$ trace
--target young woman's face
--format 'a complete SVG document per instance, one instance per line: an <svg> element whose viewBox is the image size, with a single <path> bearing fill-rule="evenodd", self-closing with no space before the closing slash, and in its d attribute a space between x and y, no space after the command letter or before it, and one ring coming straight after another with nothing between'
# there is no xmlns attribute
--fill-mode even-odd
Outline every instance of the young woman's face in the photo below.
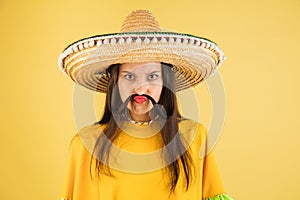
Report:
<svg viewBox="0 0 300 200"><path fill-rule="evenodd" d="M118 85L121 98L123 102L130 96L134 94L141 95L145 94L150 96L157 102L159 101L162 89L163 83L162 74L161 63L155 62L150 62L146 63L131 63L121 64L120 66L118 80ZM150 100L146 98L141 97L137 97L134 101L129 101L128 108L130 112L131 116L133 120L149 120L149 116L147 114L153 106Z"/></svg>

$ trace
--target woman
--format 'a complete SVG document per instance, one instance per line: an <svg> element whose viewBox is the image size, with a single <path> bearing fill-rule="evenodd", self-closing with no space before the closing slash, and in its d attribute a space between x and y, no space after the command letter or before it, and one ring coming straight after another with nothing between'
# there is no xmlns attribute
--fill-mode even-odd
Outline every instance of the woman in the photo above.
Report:
<svg viewBox="0 0 300 200"><path fill-rule="evenodd" d="M76 82L87 88L97 91L106 93L106 100L104 113L102 118L98 123L84 128L72 140L67 178L65 187L61 199L70 199L74 200L87 199L123 200L142 199L178 199L182 200L205 199L231 199L224 191L212 153L208 153L203 159L198 156L201 148L205 148L206 132L202 125L191 120L185 119L179 115L176 98L176 92L196 85L214 72L223 60L223 53L214 43L206 39L184 34L165 32L161 32L157 23L150 12L143 10L133 11L125 20L120 33L101 35L81 40L67 47L59 59L59 64L62 70Z"/></svg>

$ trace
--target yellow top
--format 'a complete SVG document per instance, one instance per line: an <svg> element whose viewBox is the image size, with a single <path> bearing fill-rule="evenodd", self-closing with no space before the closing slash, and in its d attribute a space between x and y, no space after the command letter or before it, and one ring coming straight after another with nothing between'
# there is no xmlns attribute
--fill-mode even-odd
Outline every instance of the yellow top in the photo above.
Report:
<svg viewBox="0 0 300 200"><path fill-rule="evenodd" d="M185 191L185 183L182 171L174 193L170 197L168 181L169 180L162 162L157 159L160 154L161 135L159 132L155 134L155 128L148 126L140 126L128 123L114 143L114 147L111 152L113 162L110 162L111 166L111 171L114 177L100 174L100 179L90 177L90 163L91 159L96 160L91 155L95 142L105 125L91 125L81 130L74 137L71 143L70 150L69 164L68 164L66 180L61 199L74 200L164 200L169 198L171 200L198 200L212 198L224 193L223 187L217 167L212 153L211 152L203 158L199 158L200 151L204 150L206 136L206 130L202 125L191 120L185 120L179 123L180 137L188 142L190 153L193 158L196 169L193 176L193 182L188 191ZM92 162L93 167L96 162Z"/></svg>

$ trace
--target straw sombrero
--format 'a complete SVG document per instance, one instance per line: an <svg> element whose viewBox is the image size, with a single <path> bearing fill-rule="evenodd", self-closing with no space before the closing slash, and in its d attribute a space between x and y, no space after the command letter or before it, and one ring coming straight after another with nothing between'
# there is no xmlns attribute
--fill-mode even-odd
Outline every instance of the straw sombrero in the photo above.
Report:
<svg viewBox="0 0 300 200"><path fill-rule="evenodd" d="M137 10L129 14L124 21L120 33L98 35L80 40L68 46L59 57L59 68L75 82L89 89L100 92L106 92L108 81L110 77L106 69L112 64L150 62L160 62L172 64L176 80L176 92L194 86L204 80L215 72L225 58L223 53L215 43L207 39L187 34L183 34L175 32L165 32L161 31L157 22L151 13L146 10Z"/></svg>

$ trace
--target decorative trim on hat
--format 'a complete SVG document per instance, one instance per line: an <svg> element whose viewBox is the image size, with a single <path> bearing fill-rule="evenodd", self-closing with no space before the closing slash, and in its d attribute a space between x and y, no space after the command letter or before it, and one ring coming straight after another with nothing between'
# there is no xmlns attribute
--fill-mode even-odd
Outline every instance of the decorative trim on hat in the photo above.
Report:
<svg viewBox="0 0 300 200"><path fill-rule="evenodd" d="M82 39L68 46L60 56L58 62L59 68L66 74L67 74L64 68L64 59L70 55L70 54L75 53L79 51L83 51L85 49L103 45L111 45L122 44L126 43L129 44L133 42L140 43L138 44L144 43L146 44L159 42L167 44L167 43L171 44L174 43L179 44L200 46L201 47L210 50L218 55L218 63L214 72L217 71L218 68L226 58L222 50L218 48L217 44L212 41L205 38L199 37L193 35L187 34L181 34L174 32L133 32L131 33L117 33L98 35Z"/></svg>

